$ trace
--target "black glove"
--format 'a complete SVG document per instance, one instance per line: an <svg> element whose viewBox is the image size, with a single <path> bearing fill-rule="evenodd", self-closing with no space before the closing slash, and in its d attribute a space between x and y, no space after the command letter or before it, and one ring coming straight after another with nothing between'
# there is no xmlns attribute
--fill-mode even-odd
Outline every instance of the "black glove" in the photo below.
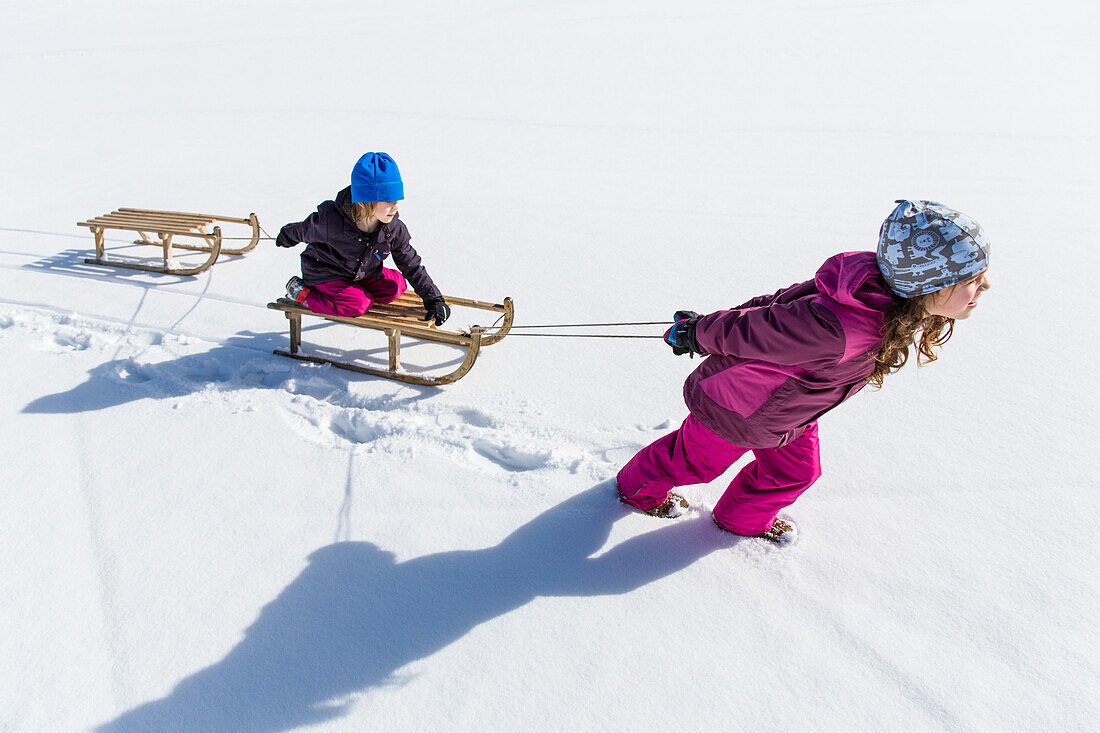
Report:
<svg viewBox="0 0 1100 733"><path fill-rule="evenodd" d="M420 320L428 321L434 318L436 326L440 326L450 317L451 309L442 297L428 299L425 303L426 315Z"/></svg>
<svg viewBox="0 0 1100 733"><path fill-rule="evenodd" d="M276 245L280 247L293 247L298 243L290 238L285 232L285 226L279 233L276 238Z"/></svg>
<svg viewBox="0 0 1100 733"><path fill-rule="evenodd" d="M664 340L671 348L675 355L689 354L693 358L695 354L707 354L697 343L695 332L697 323L702 316L692 311L677 311L674 316L675 323L664 335Z"/></svg>

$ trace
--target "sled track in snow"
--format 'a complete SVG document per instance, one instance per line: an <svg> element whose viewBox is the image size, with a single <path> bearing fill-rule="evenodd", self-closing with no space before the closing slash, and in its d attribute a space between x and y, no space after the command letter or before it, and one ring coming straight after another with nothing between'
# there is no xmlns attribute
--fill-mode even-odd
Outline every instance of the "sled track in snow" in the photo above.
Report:
<svg viewBox="0 0 1100 733"><path fill-rule="evenodd" d="M368 454L423 449L477 472L511 476L548 471L577 475L586 481L607 479L625 458L667 426L579 430L544 424L523 405L505 405L493 410L442 394L432 400L417 399L423 389L383 380L360 380L332 368L290 363L272 356L266 345L250 346L245 339L210 339L194 332L4 299L8 313L0 313L0 339L22 330L43 349L62 357L79 354L84 366L91 363L86 382L70 392L44 396L27 407L32 411L51 411L71 402L74 396L98 392L123 395L95 405L97 410L142 399L219 402L218 409L234 411L277 409L303 441L327 448Z"/></svg>

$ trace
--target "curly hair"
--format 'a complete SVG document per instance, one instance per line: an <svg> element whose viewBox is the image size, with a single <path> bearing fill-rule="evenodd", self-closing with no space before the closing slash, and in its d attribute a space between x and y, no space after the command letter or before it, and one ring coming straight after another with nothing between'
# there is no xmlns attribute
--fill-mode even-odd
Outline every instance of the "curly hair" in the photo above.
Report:
<svg viewBox="0 0 1100 733"><path fill-rule="evenodd" d="M882 330L883 340L875 356L875 366L866 383L881 389L885 376L902 368L908 362L910 346L915 347L918 365L934 362L938 357L934 350L949 340L953 332L954 319L936 315L929 315L925 307L926 300L936 294L930 294L922 297L898 300L886 309Z"/></svg>

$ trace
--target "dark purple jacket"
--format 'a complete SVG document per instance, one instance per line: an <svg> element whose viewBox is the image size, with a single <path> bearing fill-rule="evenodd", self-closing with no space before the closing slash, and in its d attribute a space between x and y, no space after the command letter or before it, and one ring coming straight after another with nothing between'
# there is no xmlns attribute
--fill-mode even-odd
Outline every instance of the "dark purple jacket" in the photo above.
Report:
<svg viewBox="0 0 1100 733"><path fill-rule="evenodd" d="M734 309L712 313L699 320L695 333L699 346L709 354L685 383L684 396L691 413L703 424L728 442L746 448L765 448L781 446L799 436L807 425L861 389L874 367L874 354L880 345L884 309L896 299L879 273L874 252L853 252L834 255L821 266L814 279L752 300Z"/></svg>
<svg viewBox="0 0 1100 733"><path fill-rule="evenodd" d="M313 285L336 280L351 282L380 275L385 257L392 255L395 264L418 295L426 301L442 295L421 263L421 259L410 243L410 235L404 223L396 216L387 224L380 226L370 235L363 233L343 211L345 203L350 199L350 186L338 193L334 200L325 201L304 221L286 225L282 230L294 243L307 242L308 246L301 256L302 274L305 285Z"/></svg>

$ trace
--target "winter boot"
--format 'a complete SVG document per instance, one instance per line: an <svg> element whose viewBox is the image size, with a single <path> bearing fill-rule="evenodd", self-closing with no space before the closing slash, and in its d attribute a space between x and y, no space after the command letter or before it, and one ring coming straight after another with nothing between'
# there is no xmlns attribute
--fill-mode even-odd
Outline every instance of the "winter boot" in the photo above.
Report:
<svg viewBox="0 0 1100 733"><path fill-rule="evenodd" d="M299 303L303 303L310 291L308 287L304 285L302 279L296 276L292 276L288 281L286 285L287 296Z"/></svg>
<svg viewBox="0 0 1100 733"><path fill-rule="evenodd" d="M638 510L655 517L669 519L677 518L682 515L689 505L686 499L680 495L670 491L665 501L656 507L649 509L642 509L633 505L628 503L620 490L616 480L616 489L621 501Z"/></svg>
<svg viewBox="0 0 1100 733"><path fill-rule="evenodd" d="M678 494L670 492L665 502L651 509L640 510L652 516L665 519L672 519L681 516L690 505L685 498Z"/></svg>
<svg viewBox="0 0 1100 733"><path fill-rule="evenodd" d="M756 536L780 545L791 545L797 540L797 527L792 520L776 518L769 529Z"/></svg>

